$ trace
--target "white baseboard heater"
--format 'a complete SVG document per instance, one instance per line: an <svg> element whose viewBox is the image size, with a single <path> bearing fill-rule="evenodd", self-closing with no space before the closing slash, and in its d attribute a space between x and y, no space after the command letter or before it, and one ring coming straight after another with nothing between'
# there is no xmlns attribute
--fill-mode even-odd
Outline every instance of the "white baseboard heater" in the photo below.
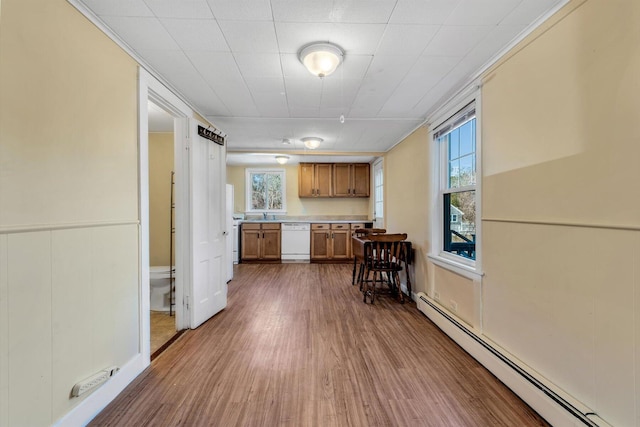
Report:
<svg viewBox="0 0 640 427"><path fill-rule="evenodd" d="M562 391L557 390L530 372L513 358L506 357L507 352L484 339L452 314L445 310L436 302L420 291L415 296L417 307L423 313L468 353L484 366L550 423L555 426L598 427L612 427L594 412Z"/></svg>

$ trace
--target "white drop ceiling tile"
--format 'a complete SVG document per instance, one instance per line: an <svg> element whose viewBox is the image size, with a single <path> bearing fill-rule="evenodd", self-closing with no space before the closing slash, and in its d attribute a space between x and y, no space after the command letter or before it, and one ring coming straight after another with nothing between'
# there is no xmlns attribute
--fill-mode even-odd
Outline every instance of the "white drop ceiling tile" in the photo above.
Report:
<svg viewBox="0 0 640 427"><path fill-rule="evenodd" d="M374 54L384 33L386 25L382 24L333 23L311 23L307 24L297 23L281 23L277 22L276 27L280 52L296 54L305 46L314 42L331 42L341 47L347 55L359 54L370 55Z"/></svg>
<svg viewBox="0 0 640 427"><path fill-rule="evenodd" d="M196 52L187 52L187 55L195 67L211 87L217 92L217 87L222 86L231 86L235 87L244 86L244 82L232 54L227 52L204 52L198 51Z"/></svg>
<svg viewBox="0 0 640 427"><path fill-rule="evenodd" d="M319 114L319 108L308 107L300 106L293 106L289 105L290 116L294 118L317 118Z"/></svg>
<svg viewBox="0 0 640 427"><path fill-rule="evenodd" d="M517 25L525 27L531 24L535 20L541 17L550 10L563 2L560 0L523 0L513 11L500 22L501 25Z"/></svg>
<svg viewBox="0 0 640 427"><path fill-rule="evenodd" d="M388 25L377 50L375 54L390 55L406 55L420 53L425 49L429 42L437 32L440 27L435 25L421 25L405 24L403 25Z"/></svg>
<svg viewBox="0 0 640 427"><path fill-rule="evenodd" d="M253 92L252 95L254 102L261 116L266 117L287 117L290 115L286 98L278 93L266 92Z"/></svg>
<svg viewBox="0 0 640 427"><path fill-rule="evenodd" d="M405 76L411 69L419 58L419 55L404 55L400 56L390 55L376 55L373 60L366 74L364 84L370 84L379 85L391 90L400 83Z"/></svg>
<svg viewBox="0 0 640 427"><path fill-rule="evenodd" d="M504 18L514 10L522 0L461 0L461 1L445 22L445 25L496 25L501 22Z"/></svg>
<svg viewBox="0 0 640 427"><path fill-rule="evenodd" d="M286 97L284 82L281 76L280 78L272 77L245 77L245 82L247 86L252 93L260 92L267 93L275 93L281 96Z"/></svg>
<svg viewBox="0 0 640 427"><path fill-rule="evenodd" d="M221 29L227 41L233 52L262 53L277 53L279 52L273 23L265 21L218 21Z"/></svg>
<svg viewBox="0 0 640 427"><path fill-rule="evenodd" d="M283 72L285 79L292 78L298 79L302 79L315 78L304 66L298 59L297 55L293 54L282 54L280 58Z"/></svg>
<svg viewBox="0 0 640 427"><path fill-rule="evenodd" d="M347 55L352 54L374 55L387 25L381 24L335 23L332 34L329 41L339 46L345 51Z"/></svg>
<svg viewBox="0 0 640 427"><path fill-rule="evenodd" d="M145 50L177 50L180 48L167 31L158 20L154 18L138 17L126 17L106 16L102 18L108 26L113 30L131 47L136 51Z"/></svg>
<svg viewBox="0 0 640 427"><path fill-rule="evenodd" d="M464 56L486 36L495 27L491 26L443 26L434 37L424 51L422 55L439 56Z"/></svg>
<svg viewBox="0 0 640 427"><path fill-rule="evenodd" d="M297 54L304 46L310 43L318 41L330 41L334 30L334 24L328 23L298 23L276 22L275 25L279 48L281 53Z"/></svg>
<svg viewBox="0 0 640 427"><path fill-rule="evenodd" d="M275 22L298 22L302 23L317 22L331 22L331 15L333 7L333 1L298 0L271 0L271 5Z"/></svg>
<svg viewBox="0 0 640 427"><path fill-rule="evenodd" d="M226 42L217 22L213 19L183 19L165 18L160 20L162 24L173 38L184 51L230 51L229 47Z"/></svg>
<svg viewBox="0 0 640 427"><path fill-rule="evenodd" d="M278 78L282 79L283 75L280 60L280 55L276 53L235 53L234 56L241 73L245 78L252 77Z"/></svg>
<svg viewBox="0 0 640 427"><path fill-rule="evenodd" d="M170 18L192 18L197 19L214 18L206 1L207 0L182 0L178 1L172 0L145 0L145 2L157 17Z"/></svg>
<svg viewBox="0 0 640 427"><path fill-rule="evenodd" d="M364 77L373 59L373 55L366 55L350 54L345 56L343 62L335 73L336 78L345 79L360 79Z"/></svg>
<svg viewBox="0 0 640 427"><path fill-rule="evenodd" d="M321 108L337 108L348 112L349 107L353 102L359 91L361 80L332 79L327 78L323 79L321 102Z"/></svg>
<svg viewBox="0 0 640 427"><path fill-rule="evenodd" d="M386 24L389 20L397 0L350 0L348 1L334 1L330 17L331 22L342 23L379 23Z"/></svg>
<svg viewBox="0 0 640 427"><path fill-rule="evenodd" d="M300 107L307 108L318 109L320 106L322 90L322 83L320 79L315 80L301 79L287 79L285 82L287 97L291 111Z"/></svg>
<svg viewBox="0 0 640 427"><path fill-rule="evenodd" d="M82 2L98 16L128 16L130 17L153 16L153 12L146 5L143 0L112 0L107 2L103 0L82 0Z"/></svg>
<svg viewBox="0 0 640 427"><path fill-rule="evenodd" d="M418 24L439 25L443 24L456 7L461 0L399 0L394 10L389 22L395 24Z"/></svg>
<svg viewBox="0 0 640 427"><path fill-rule="evenodd" d="M207 0L216 19L221 20L240 20L244 21L261 20L272 20L272 14L269 0Z"/></svg>

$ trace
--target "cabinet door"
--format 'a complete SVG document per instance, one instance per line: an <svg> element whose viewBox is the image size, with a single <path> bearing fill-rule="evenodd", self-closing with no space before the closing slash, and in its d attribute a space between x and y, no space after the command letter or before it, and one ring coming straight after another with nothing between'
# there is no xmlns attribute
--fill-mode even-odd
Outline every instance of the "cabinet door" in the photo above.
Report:
<svg viewBox="0 0 640 427"><path fill-rule="evenodd" d="M269 260L279 260L281 257L281 233L279 229L262 229L262 259Z"/></svg>
<svg viewBox="0 0 640 427"><path fill-rule="evenodd" d="M259 227L256 229L252 227L250 228L245 228L243 225L241 236L242 241L241 244L241 260L256 260L260 258L261 231Z"/></svg>
<svg viewBox="0 0 640 427"><path fill-rule="evenodd" d="M311 259L316 260L325 260L329 258L330 254L330 231L328 224L318 225L320 224L313 224L313 227L311 231Z"/></svg>
<svg viewBox="0 0 640 427"><path fill-rule="evenodd" d="M350 242L351 238L350 233L350 229L348 224L332 224L331 237L332 249L331 251L332 259L341 260L348 259L350 256Z"/></svg>
<svg viewBox="0 0 640 427"><path fill-rule="evenodd" d="M351 196L360 197L370 197L370 165L366 163L362 164L354 164L352 170L353 172L351 192Z"/></svg>
<svg viewBox="0 0 640 427"><path fill-rule="evenodd" d="M316 180L315 185L316 191L315 193L317 197L333 197L332 178L332 164L316 164Z"/></svg>
<svg viewBox="0 0 640 427"><path fill-rule="evenodd" d="M313 197L315 194L315 171L314 164L305 163L301 163L299 167L299 184L298 182L299 197Z"/></svg>
<svg viewBox="0 0 640 427"><path fill-rule="evenodd" d="M351 164L340 164L338 163L333 165L333 186L334 190L333 193L335 197L349 197L351 194Z"/></svg>

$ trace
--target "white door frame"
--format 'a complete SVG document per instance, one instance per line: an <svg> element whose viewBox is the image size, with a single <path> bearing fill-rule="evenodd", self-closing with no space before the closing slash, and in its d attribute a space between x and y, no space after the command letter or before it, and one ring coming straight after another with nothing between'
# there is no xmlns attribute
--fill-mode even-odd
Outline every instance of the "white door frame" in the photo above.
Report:
<svg viewBox="0 0 640 427"><path fill-rule="evenodd" d="M188 234L189 226L189 162L185 144L188 137L188 118L193 116L192 109L143 68L139 67L138 78L138 96L139 162L138 166L139 174L139 213L140 229L139 236L140 284L139 293L140 305L139 309L140 335L139 349L147 366L150 362L150 319L149 254L149 197L148 110L147 101L152 101L174 117L174 147L176 223L176 277L176 293L175 298L176 328L179 330L187 328L189 315L182 303L185 292L189 292L190 280L189 274L190 256Z"/></svg>

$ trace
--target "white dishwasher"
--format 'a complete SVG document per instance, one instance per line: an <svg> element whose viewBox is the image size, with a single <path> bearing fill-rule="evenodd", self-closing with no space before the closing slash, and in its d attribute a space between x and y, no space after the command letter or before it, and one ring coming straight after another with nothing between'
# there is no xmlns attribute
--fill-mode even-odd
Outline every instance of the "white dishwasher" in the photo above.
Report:
<svg viewBox="0 0 640 427"><path fill-rule="evenodd" d="M281 226L281 262L310 262L310 223L296 223L298 222L288 223L284 222Z"/></svg>

